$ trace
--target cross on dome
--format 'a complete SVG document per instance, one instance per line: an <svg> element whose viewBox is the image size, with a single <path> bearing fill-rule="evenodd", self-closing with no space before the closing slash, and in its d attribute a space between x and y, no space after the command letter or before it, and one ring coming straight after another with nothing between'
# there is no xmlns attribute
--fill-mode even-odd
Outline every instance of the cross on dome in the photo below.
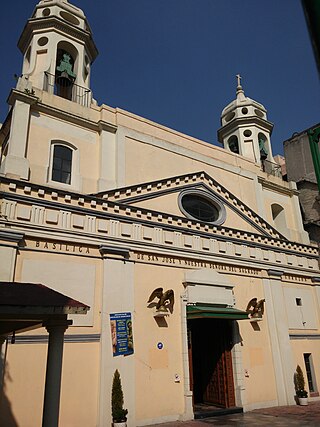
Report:
<svg viewBox="0 0 320 427"><path fill-rule="evenodd" d="M238 74L236 75L237 81L237 87L236 94L238 98L240 95L241 99L242 99L244 95L244 92L241 84L241 80L242 78L240 74Z"/></svg>

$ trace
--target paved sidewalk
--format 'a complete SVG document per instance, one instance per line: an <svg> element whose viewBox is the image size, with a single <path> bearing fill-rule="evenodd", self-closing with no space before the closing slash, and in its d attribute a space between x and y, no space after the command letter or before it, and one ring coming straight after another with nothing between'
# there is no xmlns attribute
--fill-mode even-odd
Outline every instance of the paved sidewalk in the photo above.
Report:
<svg viewBox="0 0 320 427"><path fill-rule="evenodd" d="M242 414L223 415L205 419L182 422L173 422L153 425L152 427L207 427L211 425L223 427L241 426L245 427L256 426L271 426L276 427L297 426L320 427L320 401L313 401L315 402L310 402L308 406L289 406L266 408L256 410Z"/></svg>

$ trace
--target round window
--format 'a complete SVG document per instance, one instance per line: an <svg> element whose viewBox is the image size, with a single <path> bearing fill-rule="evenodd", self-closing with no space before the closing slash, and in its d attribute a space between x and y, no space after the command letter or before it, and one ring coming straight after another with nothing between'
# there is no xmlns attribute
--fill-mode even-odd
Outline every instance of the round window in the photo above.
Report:
<svg viewBox="0 0 320 427"><path fill-rule="evenodd" d="M48 38L46 37L41 37L38 41L38 45L41 46L45 46L48 42Z"/></svg>
<svg viewBox="0 0 320 427"><path fill-rule="evenodd" d="M213 223L218 224L222 224L225 219L225 209L221 202L217 199L211 195L204 192L196 191L186 191L181 193L179 197L179 204L181 210L187 217L205 222Z"/></svg>
<svg viewBox="0 0 320 427"><path fill-rule="evenodd" d="M42 12L42 15L46 17L50 15L51 12L49 8L45 8Z"/></svg>
<svg viewBox="0 0 320 427"><path fill-rule="evenodd" d="M250 137L252 134L251 130L248 129L244 131L243 134L245 137Z"/></svg>

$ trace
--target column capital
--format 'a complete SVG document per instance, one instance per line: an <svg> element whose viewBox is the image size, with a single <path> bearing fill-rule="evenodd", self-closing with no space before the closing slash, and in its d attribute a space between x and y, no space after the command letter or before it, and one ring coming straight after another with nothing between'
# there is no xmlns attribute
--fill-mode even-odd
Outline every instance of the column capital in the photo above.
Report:
<svg viewBox="0 0 320 427"><path fill-rule="evenodd" d="M275 270L269 269L271 270L267 270L267 272L269 276L270 277L272 277L276 278L281 279L281 276L285 273L282 271Z"/></svg>
<svg viewBox="0 0 320 427"><path fill-rule="evenodd" d="M17 243L19 244L24 238L25 234L20 232L16 232L15 230L7 229L4 229L0 230L0 238L5 241Z"/></svg>
<svg viewBox="0 0 320 427"><path fill-rule="evenodd" d="M107 257L109 254L115 256L119 256L125 259L131 258L130 257L130 250L129 248L121 247L113 247L102 245L99 248L100 254L101 254L103 258Z"/></svg>
<svg viewBox="0 0 320 427"><path fill-rule="evenodd" d="M63 330L63 332L68 329L68 327L72 325L72 320L64 319L51 319L43 323L43 325L47 330L49 333L58 329Z"/></svg>

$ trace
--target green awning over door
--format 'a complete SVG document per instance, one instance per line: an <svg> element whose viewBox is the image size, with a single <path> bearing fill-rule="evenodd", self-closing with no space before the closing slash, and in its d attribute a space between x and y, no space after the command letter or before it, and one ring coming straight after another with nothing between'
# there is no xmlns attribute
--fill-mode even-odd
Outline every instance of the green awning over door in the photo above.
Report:
<svg viewBox="0 0 320 427"><path fill-rule="evenodd" d="M248 313L244 311L234 308L217 306L207 305L187 305L187 319L212 318L216 318L234 320L239 320L248 319Z"/></svg>

